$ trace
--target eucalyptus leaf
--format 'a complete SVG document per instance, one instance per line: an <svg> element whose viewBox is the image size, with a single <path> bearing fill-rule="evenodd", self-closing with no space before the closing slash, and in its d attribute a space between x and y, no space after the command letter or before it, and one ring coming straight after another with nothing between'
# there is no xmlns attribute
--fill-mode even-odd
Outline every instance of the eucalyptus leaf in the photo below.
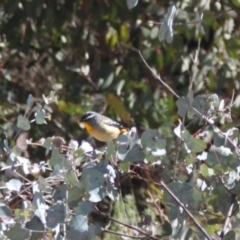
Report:
<svg viewBox="0 0 240 240"><path fill-rule="evenodd" d="M6 185L9 191L14 191L19 192L22 186L22 182L20 180L16 179L13 179L9 180L7 183L6 181Z"/></svg>
<svg viewBox="0 0 240 240"><path fill-rule="evenodd" d="M129 10L133 8L138 4L138 0L126 0L127 2L127 6Z"/></svg>
<svg viewBox="0 0 240 240"><path fill-rule="evenodd" d="M9 231L6 232L6 237L7 235L8 239L14 240L25 239L29 239L30 235L30 231L27 229L22 227L20 223L16 223L13 227L11 227Z"/></svg>
<svg viewBox="0 0 240 240"><path fill-rule="evenodd" d="M73 186L77 186L79 185L79 181L76 175L76 173L73 169L69 169L66 173L66 179L67 183L72 185Z"/></svg>
<svg viewBox="0 0 240 240"><path fill-rule="evenodd" d="M30 107L32 106L35 100L34 99L33 95L29 94L27 101L27 106Z"/></svg>
<svg viewBox="0 0 240 240"><path fill-rule="evenodd" d="M17 119L17 127L27 131L28 130L30 130L30 123L28 119L22 115L19 115Z"/></svg>
<svg viewBox="0 0 240 240"><path fill-rule="evenodd" d="M182 98L178 99L176 103L178 110L178 115L182 117L186 117L185 116L187 113L189 109L190 111L190 106L189 99L185 98Z"/></svg>
<svg viewBox="0 0 240 240"><path fill-rule="evenodd" d="M124 161L135 162L143 162L145 158L145 156L141 147L137 144L135 144L127 153L124 159Z"/></svg>
<svg viewBox="0 0 240 240"><path fill-rule="evenodd" d="M36 118L36 122L37 124L41 124L45 123L45 119L46 115L45 117L45 111L41 110L37 112L35 118Z"/></svg>

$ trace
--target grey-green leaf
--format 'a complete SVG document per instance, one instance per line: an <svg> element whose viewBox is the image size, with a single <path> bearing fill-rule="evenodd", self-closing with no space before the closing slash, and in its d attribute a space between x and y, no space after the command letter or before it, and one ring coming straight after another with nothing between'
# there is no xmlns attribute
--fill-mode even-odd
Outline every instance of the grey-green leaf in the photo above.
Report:
<svg viewBox="0 0 240 240"><path fill-rule="evenodd" d="M19 115L17 119L17 127L27 131L28 130L30 129L30 124L29 120L22 115Z"/></svg>
<svg viewBox="0 0 240 240"><path fill-rule="evenodd" d="M127 5L128 9L132 9L133 8L138 4L138 0L127 0Z"/></svg>
<svg viewBox="0 0 240 240"><path fill-rule="evenodd" d="M27 102L27 106L30 107L33 105L34 101L34 97L30 94L28 97Z"/></svg>
<svg viewBox="0 0 240 240"><path fill-rule="evenodd" d="M36 123L39 124L43 124L45 121L45 111L41 110L39 111L38 111L35 117L36 119Z"/></svg>
<svg viewBox="0 0 240 240"><path fill-rule="evenodd" d="M176 103L178 110L178 115L181 117L185 117L185 116L188 111L189 109L190 111L190 106L189 99L187 98L181 97L183 98L178 99Z"/></svg>

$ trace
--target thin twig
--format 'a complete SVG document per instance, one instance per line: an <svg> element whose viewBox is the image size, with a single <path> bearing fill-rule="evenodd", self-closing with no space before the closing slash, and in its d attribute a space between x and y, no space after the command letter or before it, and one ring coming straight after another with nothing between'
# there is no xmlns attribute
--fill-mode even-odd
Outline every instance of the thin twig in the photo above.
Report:
<svg viewBox="0 0 240 240"><path fill-rule="evenodd" d="M102 230L107 233L109 233L123 237L125 237L135 239L145 239L146 237L147 236L142 237L129 235L119 232L112 231L107 229Z"/></svg>
<svg viewBox="0 0 240 240"><path fill-rule="evenodd" d="M163 181L160 181L160 184L169 195L179 204L189 217L194 223L196 226L208 240L211 240L211 238L208 234L204 229L198 222L191 213L184 205L179 199L167 186Z"/></svg>
<svg viewBox="0 0 240 240"><path fill-rule="evenodd" d="M160 83L164 85L172 94L178 98L181 98L176 94L173 89L169 86L161 79L160 75L157 74L148 64L144 58L139 49L139 54L146 66L152 73ZM200 113L197 109L191 106L191 109L199 116L204 120L211 126L214 126L214 121L210 119L209 119L204 115ZM230 142L237 152L239 154L240 154L240 150L237 146L227 135L227 138L225 133L223 133L218 127L218 133L219 133Z"/></svg>
<svg viewBox="0 0 240 240"><path fill-rule="evenodd" d="M169 223L169 219L168 218L164 213L164 212L158 204L157 205L158 200L154 199L150 191L147 191L150 196L151 199L157 210L163 221L161 222L165 221Z"/></svg>
<svg viewBox="0 0 240 240"><path fill-rule="evenodd" d="M33 187L33 185L37 184L37 182L33 182L32 185L30 185L22 190L16 195L11 198L4 201L5 204L6 202L6 204L12 201L17 198L22 194L28 190Z"/></svg>
<svg viewBox="0 0 240 240"><path fill-rule="evenodd" d="M197 221L191 213L179 199L167 186L163 181L160 181L160 183L158 183L153 180L151 180L153 184L157 185L161 187L176 201L186 213L191 220L193 221L196 226L208 240L211 240L211 238L208 234L203 228ZM139 176L136 178L138 178L145 181L149 182L149 179L147 179L143 178Z"/></svg>
<svg viewBox="0 0 240 240"><path fill-rule="evenodd" d="M172 94L178 98L180 98L180 96L176 94L174 90L169 86L161 79L160 75L155 72L148 64L142 55L140 51L140 50L138 51L141 58L147 67L152 73L155 78L156 76L156 78L160 83L164 85L164 87L166 87Z"/></svg>

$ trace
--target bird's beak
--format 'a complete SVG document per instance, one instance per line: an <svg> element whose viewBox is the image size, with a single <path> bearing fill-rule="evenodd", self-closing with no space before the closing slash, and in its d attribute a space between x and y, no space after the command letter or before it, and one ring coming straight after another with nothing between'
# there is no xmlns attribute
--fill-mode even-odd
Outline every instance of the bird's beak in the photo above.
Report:
<svg viewBox="0 0 240 240"><path fill-rule="evenodd" d="M82 123L80 119L77 119L76 121L78 125L82 128L85 128L85 123L83 121Z"/></svg>
<svg viewBox="0 0 240 240"><path fill-rule="evenodd" d="M81 118L78 116L73 116L72 118L72 122L79 124L81 122Z"/></svg>

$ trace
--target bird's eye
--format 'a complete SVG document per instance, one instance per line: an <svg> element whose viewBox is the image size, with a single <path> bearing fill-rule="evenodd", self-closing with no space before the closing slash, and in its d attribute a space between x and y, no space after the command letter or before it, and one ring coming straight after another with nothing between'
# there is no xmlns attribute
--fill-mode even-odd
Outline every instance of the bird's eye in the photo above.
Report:
<svg viewBox="0 0 240 240"><path fill-rule="evenodd" d="M82 117L82 120L86 120L92 118L93 114L90 112L85 113Z"/></svg>

